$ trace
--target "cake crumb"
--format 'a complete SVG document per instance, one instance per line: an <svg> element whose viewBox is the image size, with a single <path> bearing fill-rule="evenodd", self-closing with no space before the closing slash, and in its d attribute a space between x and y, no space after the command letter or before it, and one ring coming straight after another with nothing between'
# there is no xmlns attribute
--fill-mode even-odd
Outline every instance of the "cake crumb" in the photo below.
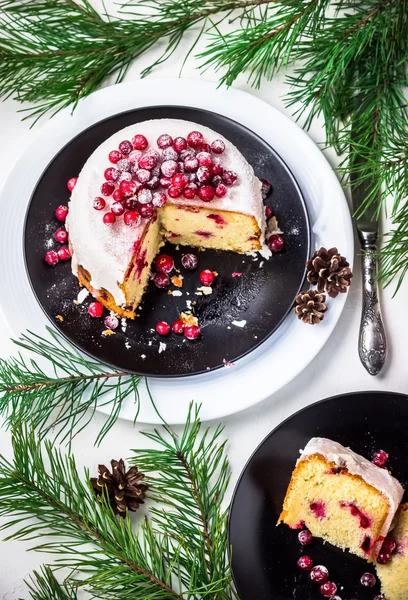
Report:
<svg viewBox="0 0 408 600"><path fill-rule="evenodd" d="M236 365L234 364L236 363L234 363L230 361L227 361L224 357L223 362L224 366L228 368L229 368Z"/></svg>
<svg viewBox="0 0 408 600"><path fill-rule="evenodd" d="M198 321L197 317L196 317L189 312L182 312L179 317L182 322L186 325L198 325Z"/></svg>
<svg viewBox="0 0 408 600"><path fill-rule="evenodd" d="M64 317L62 315L59 314L55 317L59 322L63 322L64 321Z"/></svg>
<svg viewBox="0 0 408 600"><path fill-rule="evenodd" d="M171 277L171 280L174 285L179 288L181 288L183 285L183 277L184 276L180 275L175 276Z"/></svg>
<svg viewBox="0 0 408 600"><path fill-rule="evenodd" d="M184 294L179 290L174 290L172 295L178 297L182 296Z"/></svg>
<svg viewBox="0 0 408 600"><path fill-rule="evenodd" d="M197 294L195 295L209 295L213 293L212 287L208 286L202 286L198 288L197 289L195 293Z"/></svg>
<svg viewBox="0 0 408 600"><path fill-rule="evenodd" d="M173 291L172 290L168 290L167 294L171 296L172 294L173 296Z"/></svg>
<svg viewBox="0 0 408 600"><path fill-rule="evenodd" d="M153 341L152 343L151 339L148 343L148 346L152 346Z"/></svg>
<svg viewBox="0 0 408 600"><path fill-rule="evenodd" d="M231 322L233 323L232 324L238 327L242 327L241 328L245 326L247 322L248 321L244 320L239 321L235 320Z"/></svg>
<svg viewBox="0 0 408 600"><path fill-rule="evenodd" d="M127 319L123 317L122 319L121 317L121 326L122 332L125 332L127 328Z"/></svg>
<svg viewBox="0 0 408 600"><path fill-rule="evenodd" d="M129 349L131 348L131 344L127 341L125 342L125 346L128 350Z"/></svg>
<svg viewBox="0 0 408 600"><path fill-rule="evenodd" d="M107 329L102 332L102 334L105 338L106 337L110 336L115 335L115 331L114 331L110 329Z"/></svg>
<svg viewBox="0 0 408 600"><path fill-rule="evenodd" d="M162 342L160 342L159 345L159 354L164 351L166 350L166 343Z"/></svg>
<svg viewBox="0 0 408 600"><path fill-rule="evenodd" d="M146 356L145 354L142 354L141 357L143 360L147 357Z"/></svg>
<svg viewBox="0 0 408 600"><path fill-rule="evenodd" d="M265 261L261 261L259 265L259 268L262 268L264 264Z"/></svg>
<svg viewBox="0 0 408 600"><path fill-rule="evenodd" d="M243 273L241 272L233 272L232 275L232 277L242 277Z"/></svg>

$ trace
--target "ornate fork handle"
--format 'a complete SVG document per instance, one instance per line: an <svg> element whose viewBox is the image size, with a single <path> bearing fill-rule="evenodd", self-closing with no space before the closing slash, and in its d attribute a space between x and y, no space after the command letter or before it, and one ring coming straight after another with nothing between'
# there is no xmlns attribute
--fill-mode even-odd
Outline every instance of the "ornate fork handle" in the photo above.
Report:
<svg viewBox="0 0 408 600"><path fill-rule="evenodd" d="M361 362L369 373L375 376L381 371L385 361L387 349L387 343L385 331L382 319L379 300L378 287L376 279L377 271L377 262L375 256L376 248L375 243L367 240L362 240L364 254L362 258L363 282L363 306L359 337L359 354Z"/></svg>

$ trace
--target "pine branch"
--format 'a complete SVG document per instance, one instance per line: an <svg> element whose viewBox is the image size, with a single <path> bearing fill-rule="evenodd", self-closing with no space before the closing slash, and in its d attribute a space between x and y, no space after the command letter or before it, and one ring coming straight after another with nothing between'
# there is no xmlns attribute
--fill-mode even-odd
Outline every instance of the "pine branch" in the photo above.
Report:
<svg viewBox="0 0 408 600"><path fill-rule="evenodd" d="M111 406L111 411L108 419L97 436L96 442L98 445L114 424L119 416L122 403L130 397L135 403L135 421L139 410L139 398L138 387L142 378L119 371L110 370L101 363L89 360L51 328L46 328L51 339L46 339L33 333L29 332L14 343L18 346L40 358L47 366L46 372L32 357L29 361L20 353L15 357L0 360L0 413L6 420L6 426L12 426L21 420L33 423L41 437L53 430L62 441L69 440L86 426L92 418L98 406Z"/></svg>
<svg viewBox="0 0 408 600"><path fill-rule="evenodd" d="M34 600L77 600L77 587L72 580L66 580L60 584L49 566L41 566L40 572L34 571L32 576L30 576L30 581L25 582L30 592L30 597Z"/></svg>

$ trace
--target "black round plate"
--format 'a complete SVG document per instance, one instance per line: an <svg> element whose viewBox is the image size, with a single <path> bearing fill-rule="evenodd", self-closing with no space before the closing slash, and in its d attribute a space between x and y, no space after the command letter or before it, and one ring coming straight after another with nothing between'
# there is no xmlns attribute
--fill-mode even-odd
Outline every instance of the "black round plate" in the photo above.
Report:
<svg viewBox="0 0 408 600"><path fill-rule="evenodd" d="M225 361L235 361L262 343L279 325L290 310L304 279L305 263L309 255L309 224L303 197L289 169L275 151L256 135L238 123L218 114L192 108L159 106L134 110L116 115L92 126L70 141L56 156L46 169L36 187L27 212L24 245L28 275L36 297L48 317L68 339L88 354L119 369L151 376L181 376L209 371L223 366ZM158 290L151 281L144 296L139 319L128 320L126 331L117 330L116 335L105 338L101 334L104 329L102 320L89 317L86 310L88 301L79 306L72 303L80 289L68 263L51 268L44 262L44 255L51 245L58 224L53 215L58 204L67 204L69 196L65 181L78 173L89 156L103 141L122 128L146 120L160 118L177 118L194 121L218 131L236 145L254 168L257 175L272 181L273 189L268 200L285 234L285 250L268 261L234 253L207 250L199 253L199 268L194 272L186 272L181 297L168 295L166 290ZM161 339L153 330L159 320L174 321L185 307L188 299L196 302L195 312L199 319L202 331L202 338L192 343L174 334ZM212 295L206 297L193 295L200 285L198 275L201 269L215 270L219 273ZM182 254L196 249L167 245L162 251L171 254L179 267ZM230 324L232 320L247 320L244 329ZM167 350L159 352L160 342L165 342ZM232 277L233 272L243 272L243 277ZM56 314L64 317L62 322L56 320Z"/></svg>
<svg viewBox="0 0 408 600"><path fill-rule="evenodd" d="M284 498L299 452L313 436L324 437L335 440L370 459L375 450L381 448L390 454L390 466L394 475L406 489L408 481L408 437L406 431L408 415L408 399L405 395L382 392L360 392L334 397L312 405L291 416L268 435L254 453L244 469L235 490L230 514L229 537L232 550L232 564L234 579L241 600L322 600L319 586L310 582L307 574L300 572L296 564L302 552L297 539L297 532L284 525L276 526ZM303 552L311 556L315 564L323 564L329 569L330 579L338 585L338 595L344 600L370 600L381 591L379 585L369 591L358 583L363 572L376 572L362 559L317 540Z"/></svg>

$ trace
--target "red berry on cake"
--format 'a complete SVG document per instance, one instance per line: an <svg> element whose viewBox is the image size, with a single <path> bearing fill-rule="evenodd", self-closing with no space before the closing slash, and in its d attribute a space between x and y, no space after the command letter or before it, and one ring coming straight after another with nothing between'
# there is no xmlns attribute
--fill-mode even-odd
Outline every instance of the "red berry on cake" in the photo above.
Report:
<svg viewBox="0 0 408 600"><path fill-rule="evenodd" d="M184 330L185 326L184 322L182 320L178 319L176 320L175 320L172 326L172 329L174 333L178 334L182 334Z"/></svg>
<svg viewBox="0 0 408 600"><path fill-rule="evenodd" d="M124 199L123 203L127 211L128 210L136 210L138 206L138 203L136 198L134 197L130 197Z"/></svg>
<svg viewBox="0 0 408 600"><path fill-rule="evenodd" d="M386 553L381 551L377 558L377 563L381 565L384 565L389 563L391 559L391 554Z"/></svg>
<svg viewBox="0 0 408 600"><path fill-rule="evenodd" d="M116 189L115 189L112 195L112 199L115 201L124 203L123 202L124 200L124 196L123 194L119 188L118 188Z"/></svg>
<svg viewBox="0 0 408 600"><path fill-rule="evenodd" d="M58 206L55 212L55 215L58 220L64 223L68 214L68 207L63 205L59 205L61 206Z"/></svg>
<svg viewBox="0 0 408 600"><path fill-rule="evenodd" d="M125 210L125 209L122 203L118 202L113 202L110 208L110 209L112 213L116 216L119 216L123 214Z"/></svg>
<svg viewBox="0 0 408 600"><path fill-rule="evenodd" d="M271 185L269 181L265 179L260 179L262 185L261 190L262 195L263 199L265 199L269 193L271 188Z"/></svg>
<svg viewBox="0 0 408 600"><path fill-rule="evenodd" d="M132 140L133 148L137 150L145 150L148 146L148 141L145 136L141 134L138 134L134 136ZM119 148L120 150L120 145Z"/></svg>
<svg viewBox="0 0 408 600"><path fill-rule="evenodd" d="M77 177L73 177L68 180L67 185L68 190L71 191L74 189L78 179Z"/></svg>
<svg viewBox="0 0 408 600"><path fill-rule="evenodd" d="M188 254L184 254L181 259L181 263L184 268L188 270L193 270L197 267L198 263L198 259L196 255L190 253Z"/></svg>
<svg viewBox="0 0 408 600"><path fill-rule="evenodd" d="M158 272L169 273L173 270L174 266L174 261L172 257L168 255L162 255L156 256L155 262L155 266Z"/></svg>
<svg viewBox="0 0 408 600"><path fill-rule="evenodd" d="M59 258L57 252L53 251L48 251L45 256L45 260L49 265L54 266L59 262Z"/></svg>
<svg viewBox="0 0 408 600"><path fill-rule="evenodd" d="M115 223L116 222L116 218L114 214L112 212L108 212L104 214L103 218L103 222L107 225L111 225Z"/></svg>
<svg viewBox="0 0 408 600"><path fill-rule="evenodd" d="M138 181L142 184L143 184L147 183L150 179L151 178L151 174L149 170L145 169L139 169L135 172L135 176Z"/></svg>
<svg viewBox="0 0 408 600"><path fill-rule="evenodd" d="M172 186L180 190L182 190L188 185L189 181L189 179L187 175L180 173L176 173L172 178Z"/></svg>
<svg viewBox="0 0 408 600"><path fill-rule="evenodd" d="M216 163L211 166L211 174L214 176L222 176L224 171L222 166L219 164Z"/></svg>
<svg viewBox="0 0 408 600"><path fill-rule="evenodd" d="M211 175L210 170L208 167L204 166L200 166L197 171L197 178L200 183L207 183L210 181Z"/></svg>
<svg viewBox="0 0 408 600"><path fill-rule="evenodd" d="M116 316L112 315L108 315L104 320L104 324L108 329L113 330L117 329L117 328L119 325L119 320Z"/></svg>
<svg viewBox="0 0 408 600"><path fill-rule="evenodd" d="M372 462L377 466L380 467L385 467L386 464L388 460L389 456L384 450L377 450L374 454Z"/></svg>
<svg viewBox="0 0 408 600"><path fill-rule="evenodd" d="M190 340L194 340L198 338L200 334L200 329L198 326L194 325L186 325L184 328L184 334L186 338Z"/></svg>
<svg viewBox="0 0 408 600"><path fill-rule="evenodd" d="M205 143L203 143L198 149L199 152L204 152L211 153L211 148L209 144Z"/></svg>
<svg viewBox="0 0 408 600"><path fill-rule="evenodd" d="M122 158L122 154L118 151L116 150L114 150L110 152L108 156L110 162L114 164L115 164Z"/></svg>
<svg viewBox="0 0 408 600"><path fill-rule="evenodd" d="M131 164L138 164L139 161L142 155L142 151L138 150L132 150L130 154L128 156L128 160L129 160Z"/></svg>
<svg viewBox="0 0 408 600"><path fill-rule="evenodd" d="M216 196L220 198L224 197L227 193L227 189L225 185L221 184L220 184L216 186L215 192Z"/></svg>
<svg viewBox="0 0 408 600"><path fill-rule="evenodd" d="M280 235L274 234L269 237L268 242L268 246L271 251L275 253L279 252L283 249L284 245L284 241L283 239Z"/></svg>
<svg viewBox="0 0 408 600"><path fill-rule="evenodd" d="M197 148L203 144L204 142L204 138L202 134L197 131L193 131L188 134L187 138L187 142L190 147Z"/></svg>
<svg viewBox="0 0 408 600"><path fill-rule="evenodd" d="M175 149L174 147L169 147L162 151L162 161L164 162L168 160L171 160L178 161L179 157L178 153Z"/></svg>
<svg viewBox="0 0 408 600"><path fill-rule="evenodd" d="M153 195L151 191L147 189L140 189L137 195L137 199L140 204L150 204L152 201Z"/></svg>
<svg viewBox="0 0 408 600"><path fill-rule="evenodd" d="M193 199L196 195L198 188L196 184L192 183L190 183L183 191L183 196L187 199Z"/></svg>
<svg viewBox="0 0 408 600"><path fill-rule="evenodd" d="M139 213L141 217L146 218L150 218L153 216L154 212L154 208L152 204L143 204L139 206Z"/></svg>
<svg viewBox="0 0 408 600"><path fill-rule="evenodd" d="M298 537L299 543L303 546L309 545L313 540L313 537L311 533L307 530L303 530L299 532Z"/></svg>
<svg viewBox="0 0 408 600"><path fill-rule="evenodd" d="M171 159L172 160L167 160L162 163L160 168L161 172L164 177L169 178L173 177L176 173L178 168L178 165L176 161Z"/></svg>
<svg viewBox="0 0 408 600"><path fill-rule="evenodd" d="M184 161L184 166L185 170L189 172L193 172L197 170L199 166L199 162L195 156L188 156Z"/></svg>
<svg viewBox="0 0 408 600"><path fill-rule="evenodd" d="M66 243L68 239L68 234L66 230L64 229L59 229L55 232L54 236L57 242L60 243Z"/></svg>
<svg viewBox="0 0 408 600"><path fill-rule="evenodd" d="M163 207L166 203L167 201L167 197L165 193L161 191L158 191L153 193L152 202L153 206L159 208Z"/></svg>
<svg viewBox="0 0 408 600"><path fill-rule="evenodd" d="M100 190L103 196L111 196L114 190L115 190L115 186L112 183L108 182L104 182L101 186Z"/></svg>
<svg viewBox="0 0 408 600"><path fill-rule="evenodd" d="M118 148L121 153L121 154L126 156L129 155L132 150L133 149L132 144L129 140L124 140L119 144ZM147 144L147 139L146 142ZM137 148L140 149L142 148Z"/></svg>
<svg viewBox="0 0 408 600"><path fill-rule="evenodd" d="M327 581L329 576L329 574L328 570L325 566L321 565L316 565L318 566L313 567L310 573L310 577L311 581L318 583L323 583Z"/></svg>
<svg viewBox="0 0 408 600"><path fill-rule="evenodd" d="M133 210L127 210L129 211L125 212L123 218L125 225L130 226L137 225L140 223L141 219L137 211Z"/></svg>
<svg viewBox="0 0 408 600"><path fill-rule="evenodd" d="M59 248L58 252L57 252L59 260L64 261L68 260L71 258L71 254L69 248L66 246L62 246L64 247Z"/></svg>
<svg viewBox="0 0 408 600"><path fill-rule="evenodd" d="M213 162L212 158L210 153L202 151L198 153L196 157L198 161L200 167L203 166L207 167L211 167Z"/></svg>
<svg viewBox="0 0 408 600"><path fill-rule="evenodd" d="M118 170L121 172L129 172L131 168L133 163L127 158L121 158L123 159L119 160L116 166L117 166L117 170Z"/></svg>
<svg viewBox="0 0 408 600"><path fill-rule="evenodd" d="M122 180L120 184L120 190L125 197L128 197L136 193L137 187L137 183L132 180Z"/></svg>
<svg viewBox="0 0 408 600"><path fill-rule="evenodd" d="M200 199L206 202L209 202L213 200L215 195L215 191L213 187L207 185L200 188L198 192Z"/></svg>
<svg viewBox="0 0 408 600"><path fill-rule="evenodd" d="M120 174L118 170L112 167L108 167L110 168L105 169L104 174L105 179L108 181L116 181L118 178Z"/></svg>
<svg viewBox="0 0 408 600"><path fill-rule="evenodd" d="M146 184L146 187L150 190L156 190L159 186L159 179L157 176L153 176Z"/></svg>
<svg viewBox="0 0 408 600"><path fill-rule="evenodd" d="M394 553L397 548L397 544L395 540L392 536L388 535L384 541L382 546L381 551L382 552L390 554Z"/></svg>
<svg viewBox="0 0 408 600"><path fill-rule="evenodd" d="M361 576L360 580L360 584L364 587L369 587L369 588L373 587L376 583L376 578L373 574L369 573L365 573Z"/></svg>
<svg viewBox="0 0 408 600"><path fill-rule="evenodd" d="M147 153L141 157L138 164L141 169L146 169L150 171L151 170L156 166L158 161L157 157L153 154L147 154Z"/></svg>
<svg viewBox="0 0 408 600"><path fill-rule="evenodd" d="M164 149L169 147L173 145L173 140L171 136L167 134L161 134L157 140L157 145L160 149Z"/></svg>
<svg viewBox="0 0 408 600"><path fill-rule="evenodd" d="M237 180L237 174L234 172L230 170L224 170L222 176L223 182L227 185L233 185Z"/></svg>
<svg viewBox="0 0 408 600"><path fill-rule="evenodd" d="M95 210L100 210L104 209L106 205L106 201L101 197L96 197L94 200L93 206Z"/></svg>
<svg viewBox="0 0 408 600"><path fill-rule="evenodd" d="M182 190L180 188L173 186L175 185L170 185L168 189L168 195L172 198L177 198L182 194Z"/></svg>
<svg viewBox="0 0 408 600"><path fill-rule="evenodd" d="M265 206L265 216L266 220L269 220L272 216L273 215L271 207L267 206Z"/></svg>
<svg viewBox="0 0 408 600"><path fill-rule="evenodd" d="M207 269L202 271L201 272L199 276L201 283L205 286L211 286L215 279L215 275L213 271Z"/></svg>
<svg viewBox="0 0 408 600"><path fill-rule="evenodd" d="M154 274L153 281L157 288L166 288L170 283L170 279L169 277L166 273L162 272L161 272Z"/></svg>
<svg viewBox="0 0 408 600"><path fill-rule="evenodd" d="M298 561L297 564L299 568L305 571L310 571L313 566L313 561L310 557L305 555L306 556L301 556Z"/></svg>
<svg viewBox="0 0 408 600"><path fill-rule="evenodd" d="M187 142L185 138L181 137L176 137L173 142L173 148L179 153L187 149Z"/></svg>
<svg viewBox="0 0 408 600"><path fill-rule="evenodd" d="M123 181L132 179L132 175L131 173L127 171L122 171L117 181L118 185L119 184Z"/></svg>
<svg viewBox="0 0 408 600"><path fill-rule="evenodd" d="M330 581L327 581L320 586L320 591L323 596L328 598L332 598L337 591L337 587L335 583Z"/></svg>
<svg viewBox="0 0 408 600"><path fill-rule="evenodd" d="M225 150L225 144L222 140L218 139L215 139L211 144L211 149L213 153L218 154L222 154Z"/></svg>
<svg viewBox="0 0 408 600"><path fill-rule="evenodd" d="M102 304L96 301L89 304L88 309L88 314L94 318L98 318L102 316L104 310Z"/></svg>
<svg viewBox="0 0 408 600"><path fill-rule="evenodd" d="M165 321L161 321L156 324L156 332L160 334L161 335L167 335L170 333L171 329L170 325L166 322Z"/></svg>
<svg viewBox="0 0 408 600"><path fill-rule="evenodd" d="M166 189L170 187L171 185L171 178L167 177L161 177L159 181L161 186Z"/></svg>

